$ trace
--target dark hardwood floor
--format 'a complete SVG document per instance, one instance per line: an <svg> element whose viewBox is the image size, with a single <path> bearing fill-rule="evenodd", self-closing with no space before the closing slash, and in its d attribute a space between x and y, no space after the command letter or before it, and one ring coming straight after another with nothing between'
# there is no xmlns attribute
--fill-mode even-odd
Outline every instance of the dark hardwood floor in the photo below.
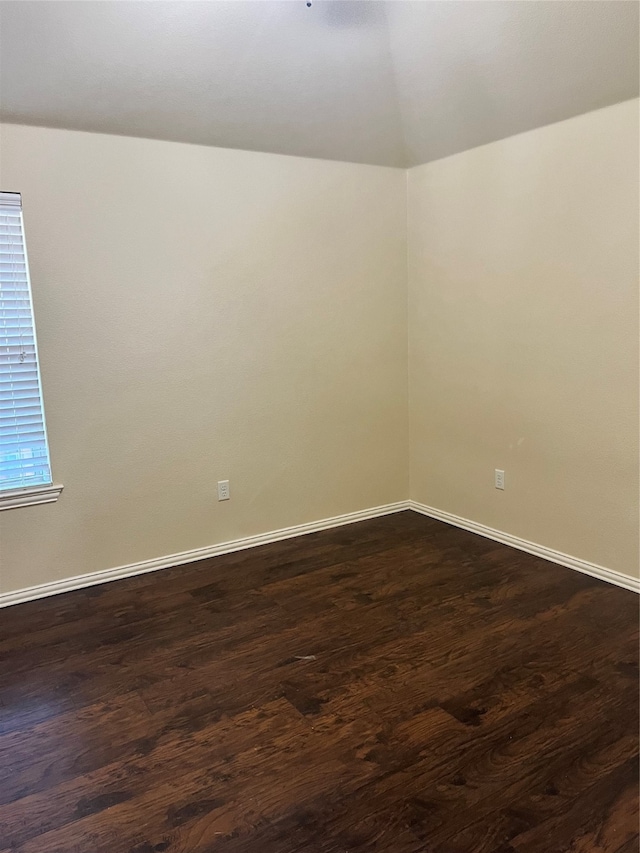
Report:
<svg viewBox="0 0 640 853"><path fill-rule="evenodd" d="M368 851L395 853L638 853L638 605L636 595L411 512L407 512L6 609L0 612L0 852L5 853L357 853Z"/></svg>

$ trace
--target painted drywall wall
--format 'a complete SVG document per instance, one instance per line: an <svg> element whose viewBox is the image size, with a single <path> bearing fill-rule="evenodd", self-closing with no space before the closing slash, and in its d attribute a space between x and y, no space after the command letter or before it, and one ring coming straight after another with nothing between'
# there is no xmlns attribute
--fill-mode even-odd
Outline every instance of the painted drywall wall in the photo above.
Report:
<svg viewBox="0 0 640 853"><path fill-rule="evenodd" d="M408 178L411 499L632 576L638 572L638 101L629 101L412 169ZM494 489L494 468L506 470L506 490Z"/></svg>
<svg viewBox="0 0 640 853"><path fill-rule="evenodd" d="M0 594L401 500L411 499L630 575L637 574L638 220L638 104L635 100L405 171L13 125L0 127L0 186L23 194L54 476L66 489L57 504L0 512ZM407 327L411 400L411 485L407 428ZM217 503L216 480L231 479L232 501ZM495 467L506 469L506 491L492 488ZM410 319L407 313L407 214Z"/></svg>
<svg viewBox="0 0 640 853"><path fill-rule="evenodd" d="M402 170L5 124L0 135L0 185L22 194L54 478L65 486L58 503L0 512L0 593L406 499L408 488L406 318L406 180ZM230 479L231 501L217 503L216 481Z"/></svg>

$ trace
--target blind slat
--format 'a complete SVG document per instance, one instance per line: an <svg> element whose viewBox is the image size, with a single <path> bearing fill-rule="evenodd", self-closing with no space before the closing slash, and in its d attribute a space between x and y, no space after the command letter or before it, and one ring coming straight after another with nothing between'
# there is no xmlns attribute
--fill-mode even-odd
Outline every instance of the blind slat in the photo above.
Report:
<svg viewBox="0 0 640 853"><path fill-rule="evenodd" d="M40 437L33 435L28 442L16 440L15 437L7 437L3 444L3 450L0 456L5 457L8 464L12 464L16 460L38 459L42 461L43 456L46 452L46 444L43 433Z"/></svg>

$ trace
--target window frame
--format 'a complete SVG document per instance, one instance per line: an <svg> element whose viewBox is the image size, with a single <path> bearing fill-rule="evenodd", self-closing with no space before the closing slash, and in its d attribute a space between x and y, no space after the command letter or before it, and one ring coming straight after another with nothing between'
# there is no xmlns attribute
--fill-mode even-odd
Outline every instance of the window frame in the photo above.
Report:
<svg viewBox="0 0 640 853"><path fill-rule="evenodd" d="M44 404L44 397L40 372L40 363L36 332L35 316L26 242L26 232L22 208L22 194L14 192L6 192L6 195L14 195L18 197L22 234L22 250L25 262L30 318L33 336L35 364L38 380L39 401L42 414L42 424L47 455L47 460L52 482L6 489L0 488L0 511L15 508L55 502L59 497L63 489L62 485L54 483L51 471L51 463ZM5 197L5 190L0 195Z"/></svg>

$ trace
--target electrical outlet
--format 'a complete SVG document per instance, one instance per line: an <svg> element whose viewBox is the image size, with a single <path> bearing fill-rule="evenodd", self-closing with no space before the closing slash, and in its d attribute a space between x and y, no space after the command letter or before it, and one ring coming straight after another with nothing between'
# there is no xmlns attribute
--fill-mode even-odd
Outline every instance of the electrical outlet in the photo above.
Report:
<svg viewBox="0 0 640 853"><path fill-rule="evenodd" d="M505 490L505 471L500 469L495 469L495 489Z"/></svg>
<svg viewBox="0 0 640 853"><path fill-rule="evenodd" d="M229 480L224 480L222 481L218 481L217 485L218 493L218 501L224 501L230 499L230 489Z"/></svg>

